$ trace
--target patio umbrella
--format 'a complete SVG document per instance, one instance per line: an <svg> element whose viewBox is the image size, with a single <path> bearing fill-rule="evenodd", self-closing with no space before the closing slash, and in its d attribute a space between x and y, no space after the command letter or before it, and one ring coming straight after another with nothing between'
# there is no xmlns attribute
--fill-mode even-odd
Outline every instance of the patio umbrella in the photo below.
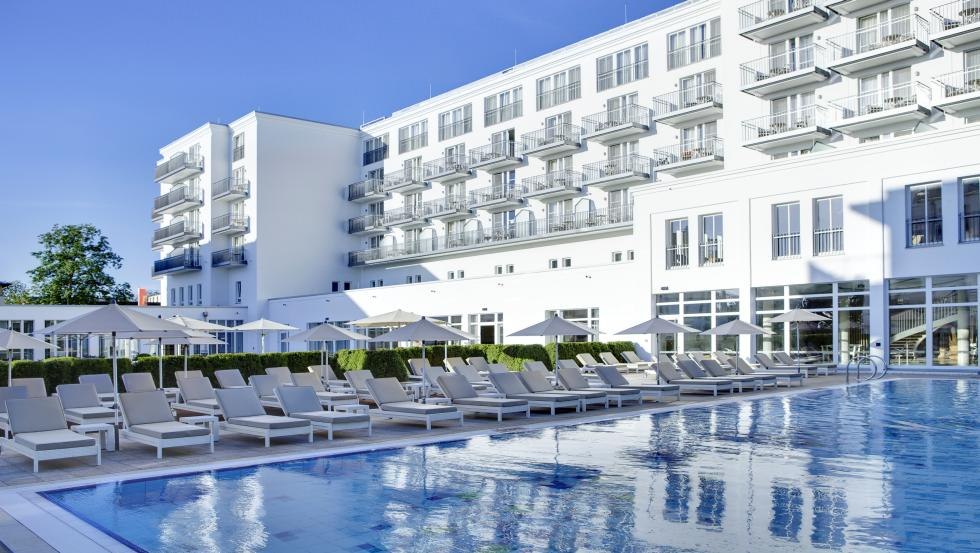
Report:
<svg viewBox="0 0 980 553"><path fill-rule="evenodd" d="M418 321L406 325L376 337L371 341L378 342L407 342L442 341L446 342L446 353L448 353L448 341L476 341L477 337L451 327L440 325L425 317L421 317ZM422 347L422 356L425 357L425 347L423 342Z"/></svg>
<svg viewBox="0 0 980 553"><path fill-rule="evenodd" d="M116 341L120 334L132 336L138 334L143 338L185 336L185 328L175 323L112 303L40 331L45 334L54 334L107 335L111 337L114 394L118 395L118 352Z"/></svg>
<svg viewBox="0 0 980 553"><path fill-rule="evenodd" d="M551 317L541 322L511 334L509 336L551 336L555 337L555 370L557 370L558 356L558 336L587 336L598 334L591 329L576 323L566 320L556 314Z"/></svg>
<svg viewBox="0 0 980 553"><path fill-rule="evenodd" d="M188 368L188 363L189 347L192 345L225 345L225 342L211 335L204 332L189 331L187 336L183 337L166 338L162 340L161 345L183 345L184 358L183 363L184 374L186 375ZM159 377L160 387L163 388L162 355L160 357Z"/></svg>
<svg viewBox="0 0 980 553"><path fill-rule="evenodd" d="M234 327L233 330L238 331L251 331L260 333L261 349L261 353L265 353L265 336L271 331L284 331L299 330L299 328L262 318Z"/></svg>
<svg viewBox="0 0 980 553"><path fill-rule="evenodd" d="M176 315L167 319L167 320L193 330L205 332L225 332L232 331L233 328L213 323L207 321Z"/></svg>
<svg viewBox="0 0 980 553"><path fill-rule="evenodd" d="M159 345L183 345L184 357L184 372L186 375L189 350L189 345L225 345L225 342L207 333L208 332L229 332L234 330L230 327L179 315L169 317L169 321L174 322L191 330L200 332L200 336L190 336L184 341L179 340L172 342L165 341ZM160 371L162 380L162 353L161 356L161 366Z"/></svg>
<svg viewBox="0 0 980 553"><path fill-rule="evenodd" d="M182 328L169 334L165 339L164 335L156 332L119 333L116 338L123 339L139 340L148 339L156 339L157 343L158 361L158 370L162 383L163 367L163 344L176 343L171 340L180 339L186 339L190 337L203 334L187 328Z"/></svg>
<svg viewBox="0 0 980 553"><path fill-rule="evenodd" d="M730 336L747 335L761 335L759 334L770 335L774 333L756 325L738 319L736 319L700 333L703 335L726 335Z"/></svg>
<svg viewBox="0 0 980 553"><path fill-rule="evenodd" d="M617 333L617 335L636 334L647 334L652 336L653 344L653 358L655 362L659 363L659 336L663 334L692 333L698 332L697 330L659 317L655 317L644 322ZM657 370L657 383L660 384L660 374Z"/></svg>
<svg viewBox="0 0 980 553"><path fill-rule="evenodd" d="M366 335L354 332L329 323L324 323L289 337L286 341L291 342L306 342L319 341L324 343L321 349L321 365L324 361L325 349L325 343L328 341L332 342L350 340L360 340L369 341L372 339Z"/></svg>
<svg viewBox="0 0 980 553"><path fill-rule="evenodd" d="M772 322L788 322L795 323L796 346L797 354L797 365L798 373L801 373L800 345L800 333L799 324L802 322L817 322L830 320L828 317L802 308L796 308L772 318Z"/></svg>
<svg viewBox="0 0 980 553"><path fill-rule="evenodd" d="M54 345L19 332L6 329L0 329L0 351L19 349L57 349ZM11 386L12 374L12 366L13 360L12 356L8 354L8 387Z"/></svg>
<svg viewBox="0 0 980 553"><path fill-rule="evenodd" d="M419 320L423 317L417 314L399 309L381 314L360 319L352 322L352 325L365 328L399 327Z"/></svg>

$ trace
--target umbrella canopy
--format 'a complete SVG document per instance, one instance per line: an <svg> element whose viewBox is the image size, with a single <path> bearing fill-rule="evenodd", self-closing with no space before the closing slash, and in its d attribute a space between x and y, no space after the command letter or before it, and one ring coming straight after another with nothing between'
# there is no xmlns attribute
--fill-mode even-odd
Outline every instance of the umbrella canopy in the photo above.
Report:
<svg viewBox="0 0 980 553"><path fill-rule="evenodd" d="M421 315L399 309L390 312L364 318L352 322L351 324L355 326L369 328L394 327L402 326L422 319Z"/></svg>
<svg viewBox="0 0 980 553"><path fill-rule="evenodd" d="M831 320L827 317L815 312L800 308L796 308L792 310L779 315L771 319L772 322L793 322L797 323L802 322L814 322Z"/></svg>
<svg viewBox="0 0 980 553"><path fill-rule="evenodd" d="M377 342L429 341L442 341L475 340L475 336L449 327L440 325L422 316L418 321L411 323L376 337L372 341Z"/></svg>
<svg viewBox="0 0 980 553"><path fill-rule="evenodd" d="M23 349L57 349L54 345L13 330L4 329L0 329L0 351L4 350ZM13 360L12 356L8 356L8 388L11 384L12 376L12 366Z"/></svg>
<svg viewBox="0 0 980 553"><path fill-rule="evenodd" d="M701 332L702 335L755 335L762 334L769 335L774 334L770 331L750 323L737 319L734 320L705 331Z"/></svg>
<svg viewBox="0 0 980 553"><path fill-rule="evenodd" d="M234 327L233 330L238 331L248 331L259 332L260 336L261 353L265 353L265 336L270 332L279 332L284 331L299 330L299 328L262 318Z"/></svg>
<svg viewBox="0 0 980 553"><path fill-rule="evenodd" d="M351 331L334 325L329 323L325 323L289 337L286 341L291 342L322 341L371 340L369 336Z"/></svg>
<svg viewBox="0 0 980 553"><path fill-rule="evenodd" d="M617 333L617 335L640 334L648 334L652 335L684 333L697 333L698 330L664 319L655 317L649 320L624 330Z"/></svg>
<svg viewBox="0 0 980 553"><path fill-rule="evenodd" d="M511 334L511 336L553 336L556 338L555 343L555 370L557 370L559 357L557 337L562 336L571 336L596 335L597 333L591 329L581 325L564 319L557 314L541 322Z"/></svg>
<svg viewBox="0 0 980 553"><path fill-rule="evenodd" d="M197 319L176 315L167 319L167 320L193 330L202 331L219 332L233 330L229 327Z"/></svg>

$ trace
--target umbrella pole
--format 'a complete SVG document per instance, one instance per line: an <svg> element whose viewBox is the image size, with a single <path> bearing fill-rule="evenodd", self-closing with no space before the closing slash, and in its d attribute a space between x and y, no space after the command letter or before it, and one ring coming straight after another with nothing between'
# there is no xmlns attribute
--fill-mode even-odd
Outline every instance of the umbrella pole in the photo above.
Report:
<svg viewBox="0 0 980 553"><path fill-rule="evenodd" d="M797 358L797 362L798 376L801 372L800 344L799 322L798 320L796 323L796 340Z"/></svg>
<svg viewBox="0 0 980 553"><path fill-rule="evenodd" d="M557 373L558 368L559 354L559 350L558 337L556 334L555 339L555 359L554 372Z"/></svg>
<svg viewBox="0 0 980 553"><path fill-rule="evenodd" d="M187 375L188 367L189 348L189 344L186 344L184 348L184 373L185 377ZM162 380L161 382L161 387L162 385Z"/></svg>
<svg viewBox="0 0 980 553"><path fill-rule="evenodd" d="M11 387L12 383L12 356L10 351L8 349L7 353L8 361L8 388Z"/></svg>
<svg viewBox="0 0 980 553"><path fill-rule="evenodd" d="M158 337L158 368L159 378L158 382L160 383L161 390L163 387L163 358L162 341L162 337Z"/></svg>
<svg viewBox="0 0 980 553"><path fill-rule="evenodd" d="M661 380L659 368L659 334L651 334L652 342L653 360L655 364L656 368L657 384L661 384Z"/></svg>
<svg viewBox="0 0 980 553"><path fill-rule="evenodd" d="M118 392L118 368L117 361L118 355L116 343L116 333L114 330L111 334L111 342L110 346L112 353L113 382L115 401L117 405L119 401Z"/></svg>

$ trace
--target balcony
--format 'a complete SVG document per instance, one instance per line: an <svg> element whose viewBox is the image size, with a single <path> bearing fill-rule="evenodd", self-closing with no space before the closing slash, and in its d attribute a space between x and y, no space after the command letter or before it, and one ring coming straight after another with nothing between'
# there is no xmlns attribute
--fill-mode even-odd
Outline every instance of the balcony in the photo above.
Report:
<svg viewBox="0 0 980 553"><path fill-rule="evenodd" d="M583 190L583 174L578 172L569 170L563 170L525 178L521 181L524 189L523 198L541 200L555 200L579 196Z"/></svg>
<svg viewBox="0 0 980 553"><path fill-rule="evenodd" d="M421 208L409 207L407 208L400 208L385 212L383 216L383 222L384 226L406 229L415 228L420 228L431 224L425 216L424 212Z"/></svg>
<svg viewBox="0 0 980 553"><path fill-rule="evenodd" d="M719 138L709 138L699 141L692 141L654 150L652 158L652 167L654 171L678 177L722 168L724 159L723 152L723 141Z"/></svg>
<svg viewBox="0 0 980 553"><path fill-rule="evenodd" d="M612 109L582 118L583 139L593 140L603 144L621 141L644 134L649 131L651 123L651 109L638 105L628 105L618 109Z"/></svg>
<svg viewBox="0 0 980 553"><path fill-rule="evenodd" d="M181 220L169 225L155 230L153 236L152 247L157 248L169 245L174 246L182 244L201 240L203 236L203 227L198 223Z"/></svg>
<svg viewBox="0 0 980 553"><path fill-rule="evenodd" d="M348 256L348 266L396 262L411 258L454 253L479 248L507 247L513 244L533 240L559 239L581 234L619 231L632 228L632 210L630 206L620 206L609 209L601 209L538 221L531 220L502 227L496 227L448 235L435 236L430 240L409 242L393 246L350 252Z"/></svg>
<svg viewBox="0 0 980 553"><path fill-rule="evenodd" d="M199 207L203 205L203 194L199 187L195 185L186 185L175 189L154 199L154 207L152 211L152 215L153 219L157 219L165 214L173 214Z"/></svg>
<svg viewBox="0 0 980 553"><path fill-rule="evenodd" d="M813 235L813 251L814 255L819 256L838 255L844 252L843 240L843 228L828 228L826 229L815 229Z"/></svg>
<svg viewBox="0 0 980 553"><path fill-rule="evenodd" d="M384 192L395 192L405 194L418 192L429 188L431 185L422 178L423 172L421 167L413 167L386 174L383 180L383 188Z"/></svg>
<svg viewBox="0 0 980 553"><path fill-rule="evenodd" d="M475 213L467 206L466 197L460 193L459 195L449 196L440 199L423 203L423 210L428 218L445 222L450 221L454 221L467 219L475 217Z"/></svg>
<svg viewBox="0 0 980 553"><path fill-rule="evenodd" d="M666 248L666 259L665 265L668 270L677 269L685 269L689 267L690 263L689 247L685 244Z"/></svg>
<svg viewBox="0 0 980 553"><path fill-rule="evenodd" d="M652 159L636 154L626 155L587 164L583 166L584 180L583 182L591 187L595 187L606 191L626 188L635 184L649 180L652 174Z"/></svg>
<svg viewBox="0 0 980 553"><path fill-rule="evenodd" d="M772 154L792 150L810 149L815 143L828 139L832 134L827 122L827 109L821 106L808 106L794 111L768 115L743 121L742 126L743 146L768 154Z"/></svg>
<svg viewBox="0 0 980 553"><path fill-rule="evenodd" d="M468 156L464 154L445 156L439 159L427 162L423 166L423 180L437 182L452 182L465 179L471 177L474 173L470 170Z"/></svg>
<svg viewBox="0 0 980 553"><path fill-rule="evenodd" d="M250 190L250 182L246 179L237 178L233 176L217 181L212 184L211 193L212 200L224 199L231 200L235 200L248 197Z"/></svg>
<svg viewBox="0 0 980 553"><path fill-rule="evenodd" d="M869 72L894 63L905 62L929 53L928 23L921 16L911 16L892 20L871 28L827 39L826 44L830 53L828 68L847 76Z"/></svg>
<svg viewBox="0 0 980 553"><path fill-rule="evenodd" d="M211 257L211 266L214 268L225 268L238 267L247 265L244 247L235 247L212 252Z"/></svg>
<svg viewBox="0 0 980 553"><path fill-rule="evenodd" d="M392 194L388 192L384 191L384 184L382 179L373 178L350 184L347 188L347 199L352 202L361 203L373 203L383 201L391 198Z"/></svg>
<svg viewBox="0 0 980 553"><path fill-rule="evenodd" d="M655 121L677 128L689 127L696 124L719 119L722 115L722 86L718 83L707 83L699 86L676 91L659 96L653 98L653 117Z"/></svg>
<svg viewBox="0 0 980 553"><path fill-rule="evenodd" d="M975 68L939 76L935 79L939 84L940 95L938 99L934 101L933 106L949 114L960 116L980 114L980 69Z"/></svg>
<svg viewBox="0 0 980 553"><path fill-rule="evenodd" d="M930 14L932 22L932 26L930 38L945 49L957 50L980 43L980 0L958 0L931 9Z"/></svg>
<svg viewBox="0 0 980 553"><path fill-rule="evenodd" d="M388 229L384 223L384 216L379 214L370 214L362 216L348 219L348 234L360 236L385 233Z"/></svg>
<svg viewBox="0 0 980 553"><path fill-rule="evenodd" d="M841 15L848 15L877 5L886 3L888 0L824 0L823 6Z"/></svg>
<svg viewBox="0 0 980 553"><path fill-rule="evenodd" d="M799 258L801 256L800 239L800 234L798 233L774 234L772 237L772 259L775 260Z"/></svg>
<svg viewBox="0 0 980 553"><path fill-rule="evenodd" d="M889 90L872 91L830 102L836 111L836 117L832 126L836 130L849 135L856 136L878 135L887 132L912 128L918 123L931 115L930 107L931 93L928 87L922 83L915 82L897 86Z"/></svg>
<svg viewBox="0 0 980 553"><path fill-rule="evenodd" d="M524 162L524 158L519 151L518 144L513 141L504 141L489 144L469 150L469 169L478 170L476 169L492 172L517 166Z"/></svg>
<svg viewBox="0 0 980 553"><path fill-rule="evenodd" d="M471 209L481 209L492 213L514 209L521 207L525 205L525 201L523 197L524 189L520 186L511 184L509 185L495 185L475 190L469 191L467 195L467 206Z"/></svg>
<svg viewBox="0 0 980 553"><path fill-rule="evenodd" d="M232 213L225 214L212 218L211 229L212 235L218 235L222 234L231 235L248 233L250 220L248 216Z"/></svg>
<svg viewBox="0 0 980 553"><path fill-rule="evenodd" d="M786 95L789 91L803 87L812 87L828 80L831 74L826 68L826 59L825 50L822 46L811 45L799 49L772 56L764 57L741 65L741 83L742 91L764 99Z"/></svg>
<svg viewBox="0 0 980 553"><path fill-rule="evenodd" d="M186 272L201 271L199 251L197 248L189 248L161 259L154 261L153 274L153 278L167 274L174 274Z"/></svg>
<svg viewBox="0 0 980 553"><path fill-rule="evenodd" d="M828 13L823 9L815 5L813 0L760 0L742 7L738 10L740 22L740 34L745 37L757 42L767 43L777 37L792 33L800 34L805 29L813 27L822 23L828 19Z"/></svg>
<svg viewBox="0 0 980 553"><path fill-rule="evenodd" d="M580 127L570 124L560 124L521 135L521 151L526 155L541 158L548 158L562 155L580 149L582 140L581 136L582 132Z"/></svg>
<svg viewBox="0 0 980 553"><path fill-rule="evenodd" d="M204 159L200 156L193 156L184 152L180 152L171 157L169 160L156 166L155 171L155 181L159 183L172 184L183 180L202 172L204 168Z"/></svg>

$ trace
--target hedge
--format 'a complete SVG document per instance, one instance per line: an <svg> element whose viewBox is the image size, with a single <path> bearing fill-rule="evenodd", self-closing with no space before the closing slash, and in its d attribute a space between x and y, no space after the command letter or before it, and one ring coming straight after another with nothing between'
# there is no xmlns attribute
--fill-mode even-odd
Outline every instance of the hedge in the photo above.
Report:
<svg viewBox="0 0 980 553"><path fill-rule="evenodd" d="M311 365L320 364L320 352L311 352L218 354L188 357L188 370L201 370L209 379L217 369L239 369L245 379L256 374L263 374L266 367L286 366L296 373ZM407 379L408 371L407 360L422 356L420 347L374 350L342 350L328 359L338 376L349 370L369 370L377 377L393 377L403 380ZM43 377L50 391L62 383L77 383L79 374L112 373L111 359L84 359L65 357L59 357L36 361L14 361L14 377ZM542 361L550 367L554 366L554 345L478 344L452 346L448 348L449 357L462 357L482 356L492 363L500 363L512 370L522 370L524 360ZM622 351L633 351L633 342L559 342L559 354L562 359L574 359L578 353L591 353L597 360L599 352L610 351L619 356ZM158 368L158 356L139 355L134 362L124 358L118 360L119 375L129 372L151 372L156 379ZM164 387L176 386L174 374L184 369L184 356L165 356L163 360L164 370ZM425 347L426 357L432 365L442 366L444 350L442 346ZM6 382L7 363L0 365L0 378Z"/></svg>

